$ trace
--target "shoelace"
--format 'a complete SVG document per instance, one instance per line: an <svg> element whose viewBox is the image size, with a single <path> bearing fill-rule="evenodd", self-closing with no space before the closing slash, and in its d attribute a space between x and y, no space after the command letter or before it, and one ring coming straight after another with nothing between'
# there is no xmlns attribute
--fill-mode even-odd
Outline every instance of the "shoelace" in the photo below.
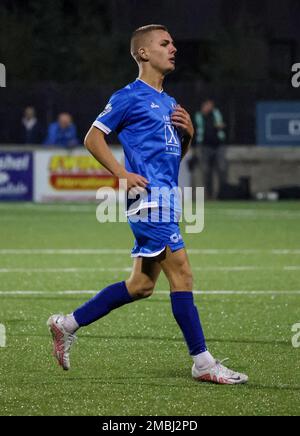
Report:
<svg viewBox="0 0 300 436"><path fill-rule="evenodd" d="M230 360L229 358L225 358L220 361L216 361L222 365L223 363Z"/></svg>
<svg viewBox="0 0 300 436"><path fill-rule="evenodd" d="M70 349L72 345L72 344L76 342L77 338L75 335L69 334L67 339L66 342L65 352L68 352Z"/></svg>
<svg viewBox="0 0 300 436"><path fill-rule="evenodd" d="M223 363L229 360L229 358L226 358L220 361L217 360L216 363L216 365L219 371L224 373L227 377L232 377L236 375L236 373L223 365Z"/></svg>

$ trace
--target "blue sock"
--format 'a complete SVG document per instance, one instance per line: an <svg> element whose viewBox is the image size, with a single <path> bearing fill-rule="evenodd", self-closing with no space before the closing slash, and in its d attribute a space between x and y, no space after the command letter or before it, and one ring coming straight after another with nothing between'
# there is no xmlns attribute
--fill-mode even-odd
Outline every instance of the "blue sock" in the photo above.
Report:
<svg viewBox="0 0 300 436"><path fill-rule="evenodd" d="M128 292L125 282L121 282L109 286L101 291L93 298L75 311L73 314L76 321L80 327L88 325L103 317L113 310L134 301Z"/></svg>
<svg viewBox="0 0 300 436"><path fill-rule="evenodd" d="M188 347L191 356L195 356L206 351L207 351L206 343L197 308L194 304L193 292L171 292L171 299L173 314L178 324L181 329Z"/></svg>

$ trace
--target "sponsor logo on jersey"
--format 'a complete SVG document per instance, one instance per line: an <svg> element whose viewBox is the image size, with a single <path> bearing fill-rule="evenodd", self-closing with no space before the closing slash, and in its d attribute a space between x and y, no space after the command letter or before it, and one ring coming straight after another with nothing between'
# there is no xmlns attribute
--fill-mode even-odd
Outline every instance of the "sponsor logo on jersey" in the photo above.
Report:
<svg viewBox="0 0 300 436"><path fill-rule="evenodd" d="M166 148L166 152L171 154L180 155L181 153L179 140L176 129L175 128L170 122L165 122L165 132Z"/></svg>

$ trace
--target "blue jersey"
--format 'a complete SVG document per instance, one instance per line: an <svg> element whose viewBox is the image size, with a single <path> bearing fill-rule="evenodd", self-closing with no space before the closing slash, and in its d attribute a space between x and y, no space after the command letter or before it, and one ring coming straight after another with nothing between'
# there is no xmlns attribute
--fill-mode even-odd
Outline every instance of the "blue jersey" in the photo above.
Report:
<svg viewBox="0 0 300 436"><path fill-rule="evenodd" d="M164 206L164 200L156 198L157 189L166 188L175 192L178 186L178 177L181 158L181 141L179 133L171 122L171 115L177 104L174 98L162 91L158 91L138 78L136 81L113 94L109 102L102 113L97 118L93 125L108 134L112 131L116 132L123 147L125 155L125 164L126 170L144 176L149 182L147 199L144 198L142 207L156 207L158 201L159 206ZM172 204L171 209L180 216L180 202L178 197L172 195Z"/></svg>

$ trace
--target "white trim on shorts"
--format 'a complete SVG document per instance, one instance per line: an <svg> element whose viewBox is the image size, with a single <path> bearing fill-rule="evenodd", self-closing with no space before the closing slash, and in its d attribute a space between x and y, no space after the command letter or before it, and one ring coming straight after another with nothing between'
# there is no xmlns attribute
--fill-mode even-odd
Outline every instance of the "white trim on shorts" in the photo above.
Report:
<svg viewBox="0 0 300 436"><path fill-rule="evenodd" d="M137 253L132 253L131 256L132 258L143 257L150 258L158 256L160 254L165 251L167 247L165 246L162 250L152 253L141 253L143 252Z"/></svg>
<svg viewBox="0 0 300 436"><path fill-rule="evenodd" d="M172 253L173 253L182 249L184 249L186 248L184 242L182 247L175 248L177 249L172 250L172 248L170 245L166 245L162 250L156 252L150 253L141 253L143 252L137 253L132 253L131 256L132 258L143 257L150 258L158 256L160 254L166 250L168 246L171 249Z"/></svg>

